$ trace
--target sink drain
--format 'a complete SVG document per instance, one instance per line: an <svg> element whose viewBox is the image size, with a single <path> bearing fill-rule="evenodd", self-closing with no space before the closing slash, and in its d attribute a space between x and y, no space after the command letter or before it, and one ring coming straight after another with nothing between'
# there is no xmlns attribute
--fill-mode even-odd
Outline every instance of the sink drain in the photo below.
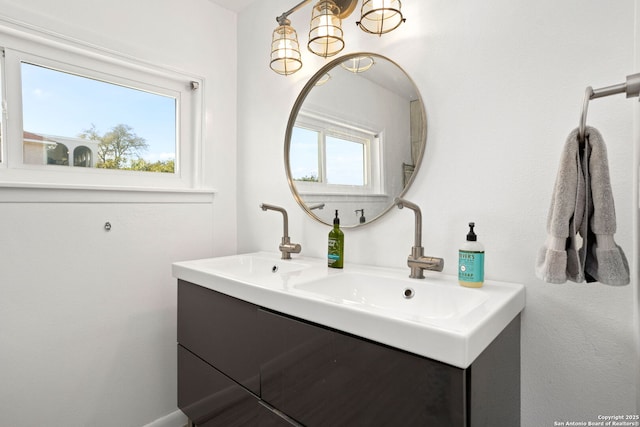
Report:
<svg viewBox="0 0 640 427"><path fill-rule="evenodd" d="M414 297L415 295L415 291L411 288L405 288L403 292L403 295L405 299L410 299Z"/></svg>
<svg viewBox="0 0 640 427"><path fill-rule="evenodd" d="M272 273L276 273L278 270L278 266L276 265L275 264L272 268Z"/></svg>

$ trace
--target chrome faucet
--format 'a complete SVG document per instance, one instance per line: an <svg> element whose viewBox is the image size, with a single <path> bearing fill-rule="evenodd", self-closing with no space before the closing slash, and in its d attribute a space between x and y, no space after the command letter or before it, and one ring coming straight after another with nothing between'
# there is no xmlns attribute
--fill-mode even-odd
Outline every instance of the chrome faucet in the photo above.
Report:
<svg viewBox="0 0 640 427"><path fill-rule="evenodd" d="M262 203L260 207L263 211L272 210L281 212L283 214L283 218L284 228L283 235L279 249L282 255L281 259L287 260L291 259L291 253L295 253L297 254L301 252L301 244L295 244L290 242L290 238L288 234L288 216L286 211L284 208L268 204Z"/></svg>
<svg viewBox="0 0 640 427"><path fill-rule="evenodd" d="M401 198L394 198L394 204L400 209L406 207L415 211L415 228L414 245L411 250L411 253L408 257L407 264L410 268L410 278L424 279L423 270L442 271L444 266L444 259L435 257L424 256L424 249L421 244L422 236L422 218L421 211L418 205Z"/></svg>

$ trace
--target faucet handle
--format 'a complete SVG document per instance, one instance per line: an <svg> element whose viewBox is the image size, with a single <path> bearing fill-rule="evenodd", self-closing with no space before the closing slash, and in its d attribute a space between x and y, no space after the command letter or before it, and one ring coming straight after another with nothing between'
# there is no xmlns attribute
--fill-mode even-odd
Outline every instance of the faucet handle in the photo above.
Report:
<svg viewBox="0 0 640 427"><path fill-rule="evenodd" d="M409 278L425 279L423 272L424 270L435 271L439 272L443 271L444 265L444 259L435 257L423 256L415 258L410 255L407 260L407 264L411 271Z"/></svg>
<svg viewBox="0 0 640 427"><path fill-rule="evenodd" d="M291 243L289 236L283 237L280 246L279 244L279 249L282 255L280 259L291 259L291 253L297 254L301 252L301 245L296 243Z"/></svg>
<svg viewBox="0 0 640 427"><path fill-rule="evenodd" d="M300 244L292 243L284 243L278 246L281 252L285 253L293 253L297 254L301 252L301 246Z"/></svg>
<svg viewBox="0 0 640 427"><path fill-rule="evenodd" d="M421 258L420 261L422 264L427 266L425 269L432 271L442 272L444 267L444 258L426 256Z"/></svg>

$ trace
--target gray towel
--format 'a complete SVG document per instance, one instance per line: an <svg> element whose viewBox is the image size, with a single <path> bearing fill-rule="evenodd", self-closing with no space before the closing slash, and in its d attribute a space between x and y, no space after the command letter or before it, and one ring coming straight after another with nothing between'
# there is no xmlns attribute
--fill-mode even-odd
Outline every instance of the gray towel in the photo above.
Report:
<svg viewBox="0 0 640 427"><path fill-rule="evenodd" d="M629 266L623 251L614 241L613 236L616 230L615 210L609 175L606 148L599 132L591 127L587 127L585 134L585 143L581 146L578 140L578 129L573 130L566 141L556 179L547 222L547 238L545 244L539 251L536 266L536 276L549 283L563 283L569 280L576 282L588 282L597 281L609 285L625 285L629 283ZM582 247L577 249L578 242Z"/></svg>

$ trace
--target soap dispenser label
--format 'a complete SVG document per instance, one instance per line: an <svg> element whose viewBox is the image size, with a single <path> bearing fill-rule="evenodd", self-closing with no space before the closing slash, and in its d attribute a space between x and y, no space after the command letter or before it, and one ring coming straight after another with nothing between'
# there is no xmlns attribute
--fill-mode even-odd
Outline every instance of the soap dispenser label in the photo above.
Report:
<svg viewBox="0 0 640 427"><path fill-rule="evenodd" d="M459 281L470 282L484 282L484 252L463 251L459 251Z"/></svg>
<svg viewBox="0 0 640 427"><path fill-rule="evenodd" d="M328 262L329 266L335 265L339 265L340 261L340 250L339 241L331 237L328 241L328 249L329 247L328 256Z"/></svg>

